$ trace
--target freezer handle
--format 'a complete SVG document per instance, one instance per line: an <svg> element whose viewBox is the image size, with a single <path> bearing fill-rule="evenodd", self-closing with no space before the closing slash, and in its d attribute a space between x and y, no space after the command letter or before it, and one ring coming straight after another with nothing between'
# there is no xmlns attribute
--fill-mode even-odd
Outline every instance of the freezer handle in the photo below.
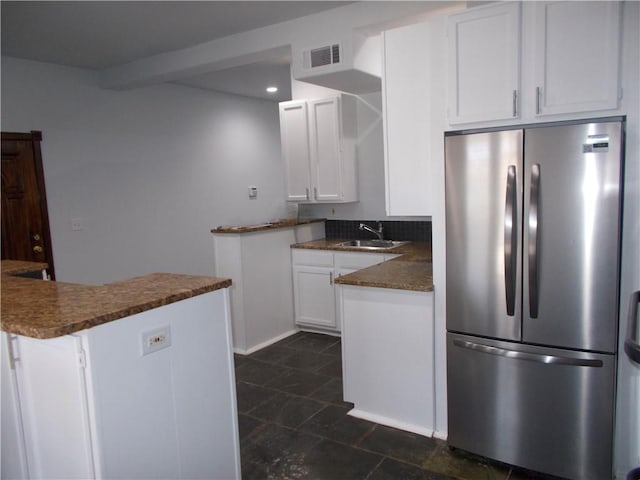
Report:
<svg viewBox="0 0 640 480"><path fill-rule="evenodd" d="M516 268L517 222L516 204L517 196L517 190L516 167L512 165L507 169L506 192L504 226L504 266L506 309L508 316L513 316L515 311Z"/></svg>
<svg viewBox="0 0 640 480"><path fill-rule="evenodd" d="M531 361L539 363L559 365L594 367L603 367L603 362L598 359L585 359L559 356L555 355L545 355L513 350L509 349L496 347L477 343L458 339L454 339L453 344L460 347L480 352L509 358L519 360Z"/></svg>
<svg viewBox="0 0 640 480"><path fill-rule="evenodd" d="M538 318L538 313L539 282L538 261L539 250L538 247L538 240L540 228L539 220L540 168L540 164L534 164L531 168L530 197L529 204L528 233L528 255L529 277L529 314L530 318Z"/></svg>
<svg viewBox="0 0 640 480"><path fill-rule="evenodd" d="M636 291L631 296L630 300L628 318L627 337L624 344L624 349L629 358L634 362L640 364L640 345L637 341L638 339L638 331L640 319L638 317L638 307L640 303L640 291Z"/></svg>

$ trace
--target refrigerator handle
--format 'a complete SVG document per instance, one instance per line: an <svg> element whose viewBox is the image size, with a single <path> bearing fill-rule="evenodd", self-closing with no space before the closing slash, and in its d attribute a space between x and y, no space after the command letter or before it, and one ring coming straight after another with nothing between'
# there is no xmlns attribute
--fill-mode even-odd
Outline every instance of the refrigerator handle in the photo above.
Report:
<svg viewBox="0 0 640 480"><path fill-rule="evenodd" d="M517 242L517 211L516 207L517 197L517 189L516 166L510 165L507 172L505 210L504 223L504 266L506 309L508 316L513 316L515 311L516 268L517 254L516 248Z"/></svg>
<svg viewBox="0 0 640 480"><path fill-rule="evenodd" d="M538 240L540 228L539 221L540 168L540 164L533 164L531 168L530 198L529 203L528 234L528 253L529 287L529 316L532 318L538 318L539 283L538 260L539 251L538 246Z"/></svg>
<svg viewBox="0 0 640 480"><path fill-rule="evenodd" d="M594 367L602 367L603 363L600 359L578 358L544 354L538 354L516 350L507 349L458 339L454 339L452 343L456 346L484 353L520 360L532 361L538 363L575 366Z"/></svg>
<svg viewBox="0 0 640 480"><path fill-rule="evenodd" d="M634 362L640 364L640 345L637 341L638 337L639 320L638 317L638 307L640 303L640 291L636 291L631 296L630 300L628 318L627 337L624 344L624 349L629 358Z"/></svg>

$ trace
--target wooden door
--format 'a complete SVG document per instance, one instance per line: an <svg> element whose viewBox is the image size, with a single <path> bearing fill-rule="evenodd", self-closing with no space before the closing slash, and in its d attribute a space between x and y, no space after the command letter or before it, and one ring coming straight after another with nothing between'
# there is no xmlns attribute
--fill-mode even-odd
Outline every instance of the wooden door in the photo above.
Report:
<svg viewBox="0 0 640 480"><path fill-rule="evenodd" d="M41 132L33 131L29 133L1 133L1 155L2 207L1 259L7 259L43 262L48 264L48 272L53 280L54 271L43 170L40 146L42 138Z"/></svg>

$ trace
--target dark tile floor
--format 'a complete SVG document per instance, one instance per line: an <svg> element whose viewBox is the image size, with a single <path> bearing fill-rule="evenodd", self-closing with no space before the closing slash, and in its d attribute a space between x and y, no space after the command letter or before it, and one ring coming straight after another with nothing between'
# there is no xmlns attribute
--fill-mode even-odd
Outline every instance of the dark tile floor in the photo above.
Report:
<svg viewBox="0 0 640 480"><path fill-rule="evenodd" d="M342 401L341 343L339 337L301 332L248 356L235 355L242 470L243 480L260 479L362 479L373 480L392 479L413 480L474 479L518 480L539 477L457 451L451 451L444 442L376 424L346 415L353 405Z"/></svg>

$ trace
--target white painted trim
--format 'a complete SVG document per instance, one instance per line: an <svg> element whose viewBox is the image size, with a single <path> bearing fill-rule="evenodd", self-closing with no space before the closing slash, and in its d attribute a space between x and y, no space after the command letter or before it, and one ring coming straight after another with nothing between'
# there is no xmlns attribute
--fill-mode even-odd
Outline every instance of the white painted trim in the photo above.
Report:
<svg viewBox="0 0 640 480"><path fill-rule="evenodd" d="M433 437L438 439L446 441L448 438L448 432L446 431L435 430L433 433Z"/></svg>
<svg viewBox="0 0 640 480"><path fill-rule="evenodd" d="M341 338L341 332L338 331L326 330L319 328L310 327L305 325L299 324L298 327L299 327L299 331L302 331L312 333L317 333L336 337Z"/></svg>
<svg viewBox="0 0 640 480"><path fill-rule="evenodd" d="M402 422L383 416L366 412L355 408L346 413L349 415L358 418L374 422L383 425L410 432L430 438L434 436L434 431L430 429L413 424Z"/></svg>
<svg viewBox="0 0 640 480"><path fill-rule="evenodd" d="M245 350L244 349L236 348L233 349L234 353L244 355L248 355L253 353L275 343L288 337L298 332L298 329L294 329L286 332L250 348Z"/></svg>

